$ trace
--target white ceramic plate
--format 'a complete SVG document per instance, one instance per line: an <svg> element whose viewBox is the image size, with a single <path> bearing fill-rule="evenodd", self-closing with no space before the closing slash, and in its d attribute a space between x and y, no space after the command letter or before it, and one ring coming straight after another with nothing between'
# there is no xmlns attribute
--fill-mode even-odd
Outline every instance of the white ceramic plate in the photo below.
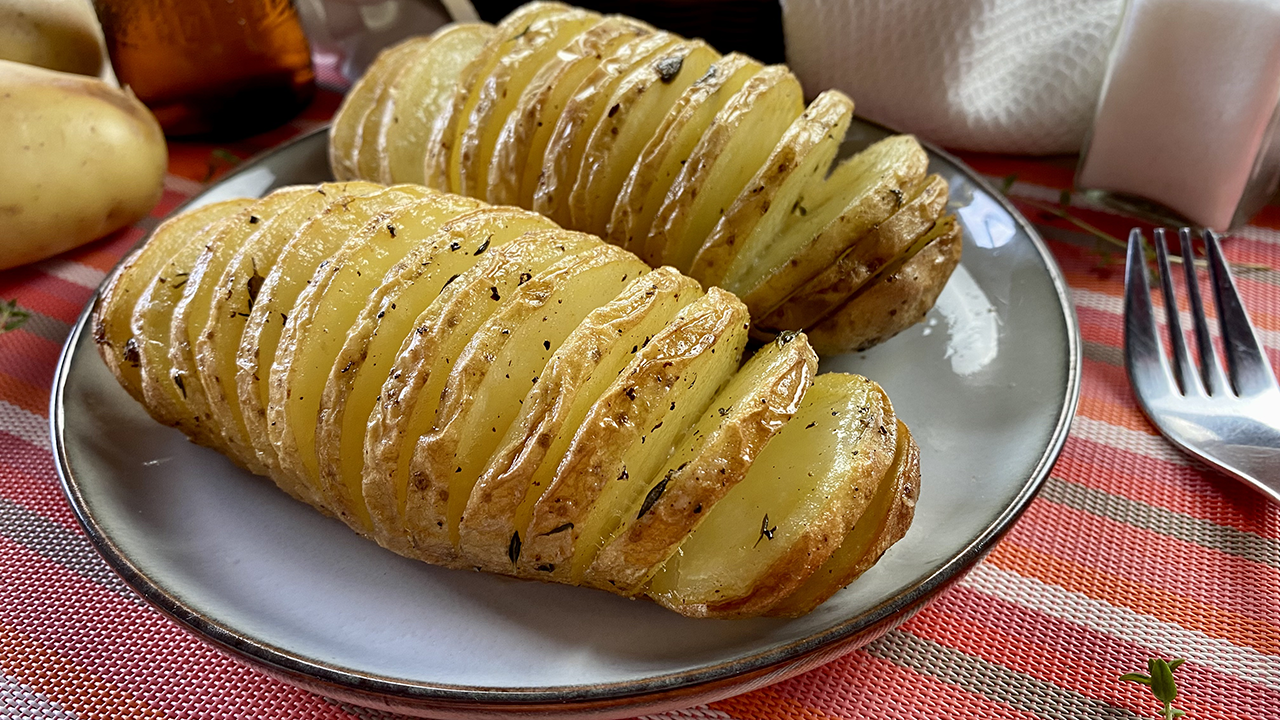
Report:
<svg viewBox="0 0 1280 720"><path fill-rule="evenodd" d="M120 388L97 356L82 315L63 352L50 411L59 471L71 505L105 559L145 598L199 634L279 676L341 700L439 717L537 715L623 717L714 700L788 677L845 653L907 618L987 552L1029 503L1064 443L1078 395L1080 342L1063 277L1034 229L969 168L932 149L932 170L946 176L965 232L964 259L926 322L865 353L824 359L822 369L860 372L882 383L920 444L923 482L914 525L873 569L804 619L719 621L684 619L653 604L594 591L436 568L399 557L365 540L171 429L158 425ZM258 196L276 186L327 180L326 134L320 131L263 156L192 200L190 206L234 196ZM856 122L850 147L864 145L886 133L882 128Z"/></svg>

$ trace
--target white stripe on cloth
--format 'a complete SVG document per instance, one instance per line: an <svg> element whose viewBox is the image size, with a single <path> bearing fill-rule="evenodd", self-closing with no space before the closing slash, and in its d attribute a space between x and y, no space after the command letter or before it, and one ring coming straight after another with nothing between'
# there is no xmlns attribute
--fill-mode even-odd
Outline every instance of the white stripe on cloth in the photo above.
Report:
<svg viewBox="0 0 1280 720"><path fill-rule="evenodd" d="M0 427L6 432L47 451L52 451L52 446L50 438L49 421L44 417L16 406L4 400L0 400Z"/></svg>
<svg viewBox="0 0 1280 720"><path fill-rule="evenodd" d="M45 273L79 286L91 290L96 289L107 274L102 271L84 264L64 259L50 259L36 264L36 268Z"/></svg>
<svg viewBox="0 0 1280 720"><path fill-rule="evenodd" d="M1136 454L1147 458L1182 466L1191 465L1190 461L1170 443L1158 434L1148 434L1079 415L1072 422L1071 431L1072 436Z"/></svg>
<svg viewBox="0 0 1280 720"><path fill-rule="evenodd" d="M1081 288L1072 288L1072 297L1075 305L1119 316L1123 316L1123 298ZM1280 331L1267 330L1255 326L1255 332L1260 343L1271 348L1280 349ZM1188 342L1192 342L1189 334L1193 326L1190 314L1186 311L1179 311L1179 318L1184 334L1188 334ZM1211 336L1216 337L1220 334L1216 320L1211 319L1207 324ZM1165 314L1162 307L1156 311L1157 324L1165 326ZM1207 292L1208 287L1202 285L1201 292Z"/></svg>
<svg viewBox="0 0 1280 720"><path fill-rule="evenodd" d="M49 698L5 673L0 673L0 718L21 718L37 720L76 720L76 716Z"/></svg>
<svg viewBox="0 0 1280 720"><path fill-rule="evenodd" d="M1121 607L1029 577L998 568L989 563L981 563L961 581L971 589L1122 640L1144 646L1168 657L1180 657L1227 674L1274 689L1280 689L1280 658L1265 655L1252 648L1240 645Z"/></svg>

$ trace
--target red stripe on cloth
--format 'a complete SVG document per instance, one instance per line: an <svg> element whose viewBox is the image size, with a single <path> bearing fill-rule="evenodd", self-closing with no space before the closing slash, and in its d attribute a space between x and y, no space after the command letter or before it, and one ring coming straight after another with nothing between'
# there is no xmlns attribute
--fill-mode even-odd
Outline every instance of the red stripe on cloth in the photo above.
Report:
<svg viewBox="0 0 1280 720"><path fill-rule="evenodd" d="M27 357L10 355L5 358L5 364L0 364L0 398L31 413L47 417L52 373L47 370L43 370L44 380L35 385L19 377L8 375L5 371L11 365L18 367L30 362Z"/></svg>
<svg viewBox="0 0 1280 720"><path fill-rule="evenodd" d="M108 236L67 253L61 257L93 268L105 273L110 271L124 254L141 240L146 233L140 228L132 227L125 230Z"/></svg>
<svg viewBox="0 0 1280 720"><path fill-rule="evenodd" d="M15 278L11 281L0 273L0 298L7 300L16 300L19 306L70 323L75 321L93 291L50 275L35 270L33 266L26 266L21 270L31 273L22 279Z"/></svg>
<svg viewBox="0 0 1280 720"><path fill-rule="evenodd" d="M1136 473L1128 472L1110 460L1100 459L1086 448L1087 441L1073 438L1053 469L1053 475L1076 484L1157 508L1163 509L1220 526L1270 539L1280 539L1277 520L1280 515L1280 506L1227 502L1220 494L1203 490L1200 472L1191 466L1182 467L1165 464L1161 467L1143 469Z"/></svg>
<svg viewBox="0 0 1280 720"><path fill-rule="evenodd" d="M0 667L9 675L80 717L108 720L129 720L148 718L164 718L163 714L144 700L121 689L108 678L93 672L64 654L61 647L40 642L0 619ZM0 618L5 611L0 608Z"/></svg>
<svg viewBox="0 0 1280 720"><path fill-rule="evenodd" d="M1280 608L1273 604L1280 595L1280 571L1262 564L1183 540L1047 501L1032 503L1027 512L1031 523L1015 526L1008 537L1020 545L1088 566L1109 574L1152 587L1175 586L1180 596L1269 625L1268 632L1280 637ZM1066 532L1050 533L1037 530L1037 525L1045 527L1071 528ZM1280 643L1274 643L1265 651L1280 655Z"/></svg>
<svg viewBox="0 0 1280 720"><path fill-rule="evenodd" d="M1250 647L1270 655L1280 655L1280 634L1273 625L1188 598L1161 587L1154 587L1080 563L1029 547L1012 538L1007 538L994 549L987 560L1000 568L1030 577L1121 607L1243 646ZM1277 597L1273 590L1270 597Z"/></svg>
<svg viewBox="0 0 1280 720"><path fill-rule="evenodd" d="M1047 158L990 154L967 152L962 152L957 155L972 168L983 175L1000 178L1005 178L1012 175L1019 181L1050 187L1056 189L1066 189L1072 187L1076 164L1074 156L1051 157Z"/></svg>
<svg viewBox="0 0 1280 720"><path fill-rule="evenodd" d="M974 656L1089 697L1146 715L1150 710L1150 692L1118 678L1124 673L1145 670L1147 658L1161 656L1157 650L1109 635L961 585L947 592L903 628ZM1264 717L1280 717L1280 693L1208 667L1191 663L1178 669L1179 707L1192 712L1192 717L1212 717L1248 720ZM1228 700L1228 710L1213 699Z"/></svg>
<svg viewBox="0 0 1280 720"><path fill-rule="evenodd" d="M245 717L294 717L347 719L351 716L321 698L258 673L183 631L154 611L129 602L10 541L0 538L0 618L37 643L55 647L61 656L95 674L111 678L120 691L117 696L95 698L106 707L118 707L134 698L168 713L199 714L199 708L234 708ZM12 653L11 646L4 644L0 651Z"/></svg>
<svg viewBox="0 0 1280 720"><path fill-rule="evenodd" d="M1112 468L1111 474L1093 476L1096 486L1109 492L1118 492L1128 485L1147 484L1158 497L1155 505L1170 508L1179 496L1189 503L1198 504L1211 520L1234 512L1241 526L1264 537L1276 538L1280 533L1277 521L1280 511L1275 505L1262 502L1257 493L1242 484L1222 476L1201 471L1194 464L1180 465L1132 452L1126 449L1084 438L1072 437L1068 442L1072 457L1092 464ZM1060 474L1055 466L1054 475Z"/></svg>
<svg viewBox="0 0 1280 720"><path fill-rule="evenodd" d="M981 719L1028 720L1036 717L995 700L860 651L839 659L820 669L746 695L715 703L711 706L742 720L775 720L779 718L803 718L817 720L830 717L849 718L894 718L921 717Z"/></svg>
<svg viewBox="0 0 1280 720"><path fill-rule="evenodd" d="M49 453L26 442L0 429L0 475L5 481L0 483L0 496L60 526L80 532L79 526L63 493Z"/></svg>

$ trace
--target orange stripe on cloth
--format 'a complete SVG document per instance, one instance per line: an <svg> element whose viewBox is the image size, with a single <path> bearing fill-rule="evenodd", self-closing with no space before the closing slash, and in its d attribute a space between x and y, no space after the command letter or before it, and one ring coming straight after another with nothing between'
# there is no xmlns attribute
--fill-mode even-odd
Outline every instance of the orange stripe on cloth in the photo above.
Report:
<svg viewBox="0 0 1280 720"><path fill-rule="evenodd" d="M147 718L164 719L165 715L135 695L124 690L110 680L78 663L58 649L51 648L18 630L3 617L4 610L0 608L0 665L6 673L68 710L82 717L106 720L141 720Z"/></svg>
<svg viewBox="0 0 1280 720"><path fill-rule="evenodd" d="M1272 635L1280 634L1280 609L1271 601L1280 591L1280 569L1211 548L1170 534L1158 533L1123 521L1048 501L1035 502L1026 513L1044 527L1071 528L1068 532L1053 533L1037 532L1029 527L1015 527L1010 536L1013 542L1152 587L1176 587L1180 596L1267 624Z"/></svg>
<svg viewBox="0 0 1280 720"><path fill-rule="evenodd" d="M1125 607L1142 614L1239 645L1251 647L1267 655L1280 655L1280 634L1271 624L1224 610L1174 593L1028 547L1010 538L998 544L986 560L998 567L1043 581L1119 607ZM1278 593L1273 589L1267 597L1274 598Z"/></svg>
<svg viewBox="0 0 1280 720"><path fill-rule="evenodd" d="M14 362L6 364L0 371L0 399L8 402L28 412L47 417L50 395L50 382L44 381L34 383L22 376L11 375L8 371L16 365L18 358L13 358ZM52 379L52 370L44 369L44 376ZM22 364L17 367L25 367L30 360L22 357ZM33 363L31 367L37 369L39 368Z"/></svg>

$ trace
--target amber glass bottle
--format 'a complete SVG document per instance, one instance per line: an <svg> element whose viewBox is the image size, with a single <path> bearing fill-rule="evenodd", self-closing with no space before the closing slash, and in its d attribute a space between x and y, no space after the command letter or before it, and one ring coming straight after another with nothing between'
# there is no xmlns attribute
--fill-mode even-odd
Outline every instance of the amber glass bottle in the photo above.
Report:
<svg viewBox="0 0 1280 720"><path fill-rule="evenodd" d="M242 136L273 127L289 119L309 101L315 88L309 46L291 0L94 0L116 75L154 112L168 136L210 135L220 137Z"/></svg>

